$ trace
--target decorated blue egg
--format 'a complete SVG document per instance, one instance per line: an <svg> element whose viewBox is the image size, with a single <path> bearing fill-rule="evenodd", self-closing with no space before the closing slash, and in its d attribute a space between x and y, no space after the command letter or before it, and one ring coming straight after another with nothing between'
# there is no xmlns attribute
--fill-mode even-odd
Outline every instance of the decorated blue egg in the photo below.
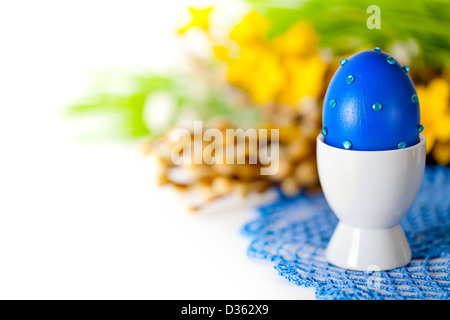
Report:
<svg viewBox="0 0 450 320"><path fill-rule="evenodd" d="M376 48L374 50L361 51L347 59L342 59L338 69L331 80L324 100L323 111L323 127L322 131L326 144L337 148L366 151L376 151L406 148L414 145L419 142L419 135L423 128L420 123L420 106L414 85L408 73L409 67L403 66L395 60L395 58Z"/></svg>

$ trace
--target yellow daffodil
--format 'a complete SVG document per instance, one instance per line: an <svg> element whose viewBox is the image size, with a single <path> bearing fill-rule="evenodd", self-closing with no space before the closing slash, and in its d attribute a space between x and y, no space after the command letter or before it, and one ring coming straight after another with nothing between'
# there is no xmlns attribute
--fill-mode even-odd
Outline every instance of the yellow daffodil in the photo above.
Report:
<svg viewBox="0 0 450 320"><path fill-rule="evenodd" d="M310 96L314 98L318 98L323 88L325 74L328 66L316 55L307 59L293 58L286 58L284 61L284 66L288 73L288 79L287 84L280 96L278 101L287 104L296 105L303 96Z"/></svg>
<svg viewBox="0 0 450 320"><path fill-rule="evenodd" d="M229 51L228 47L227 47L223 45L215 45L212 47L214 55L218 60L223 61L228 61L230 58Z"/></svg>
<svg viewBox="0 0 450 320"><path fill-rule="evenodd" d="M433 150L432 154L439 163L446 164L450 162L450 154L448 144L450 141L450 106L449 102L450 94L450 85L444 78L435 78L426 86L417 86L417 91L421 108L421 120L424 127L425 128L424 133L427 139L427 153Z"/></svg>
<svg viewBox="0 0 450 320"><path fill-rule="evenodd" d="M280 55L285 56L297 58L308 58L314 55L317 55L318 49L318 39L315 32L308 24L302 23L297 23L291 27L284 33L278 36L274 39L273 44L274 48Z"/></svg>
<svg viewBox="0 0 450 320"><path fill-rule="evenodd" d="M238 57L231 59L227 61L228 67L227 80L233 85L248 91L249 82L252 81L252 72L256 66L256 64L259 54L265 49L260 45L251 45L240 48Z"/></svg>
<svg viewBox="0 0 450 320"><path fill-rule="evenodd" d="M303 96L308 95L316 98L320 95L327 66L318 56L318 40L312 28L304 23L295 24L284 33L271 40L266 39L266 33L269 24L262 16L255 12L250 12L231 32L229 37L239 45L240 50L238 58L228 60L228 79L230 83L245 90L256 103L273 101L286 104L296 105ZM218 48L216 55L222 55Z"/></svg>
<svg viewBox="0 0 450 320"><path fill-rule="evenodd" d="M445 142L437 141L437 142L432 152L432 155L435 160L439 163L443 165L449 164L450 162L450 142Z"/></svg>
<svg viewBox="0 0 450 320"><path fill-rule="evenodd" d="M198 9L191 7L189 9L190 13L191 11L192 18L190 23L183 27L178 30L178 34L183 34L187 32L190 28L194 27L198 27L202 29L207 32L209 31L209 16L211 12L213 9L213 7L210 7L202 9Z"/></svg>
<svg viewBox="0 0 450 320"><path fill-rule="evenodd" d="M274 101L279 92L282 90L286 83L285 72L278 56L269 50L262 50L258 56L253 71L247 75L249 82L248 90L250 95L256 103L261 103Z"/></svg>
<svg viewBox="0 0 450 320"><path fill-rule="evenodd" d="M279 57L263 46L246 46L241 49L239 57L228 62L228 81L232 84L246 91L255 103L261 103L273 101L285 84L285 72L279 60Z"/></svg>
<svg viewBox="0 0 450 320"><path fill-rule="evenodd" d="M230 32L230 39L234 41L240 45L245 45L249 43L255 42L259 43L265 40L266 35L269 25L268 21L262 16L258 13L253 11L246 15L241 22L236 25Z"/></svg>

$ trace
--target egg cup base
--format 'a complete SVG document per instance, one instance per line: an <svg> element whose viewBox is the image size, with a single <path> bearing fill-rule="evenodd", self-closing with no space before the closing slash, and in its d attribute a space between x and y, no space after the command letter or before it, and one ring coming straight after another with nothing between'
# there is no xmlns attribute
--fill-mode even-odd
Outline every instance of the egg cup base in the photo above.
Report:
<svg viewBox="0 0 450 320"><path fill-rule="evenodd" d="M339 221L326 250L326 259L332 264L336 266L351 270L364 271L377 271L395 269L403 266L409 263L411 258L411 250L402 228L398 225L392 228L374 229L366 229L353 227Z"/></svg>
<svg viewBox="0 0 450 320"><path fill-rule="evenodd" d="M408 148L382 151L360 151L340 149L327 145L324 141L324 136L320 134L317 139L317 162L319 177L324 195L331 209L340 221L331 239L326 252L326 258L333 264L347 269L367 271L369 267L378 270L387 270L400 267L408 263L411 255L408 243L400 226L401 221L413 203L420 188L426 163L426 137L420 134L420 142Z"/></svg>

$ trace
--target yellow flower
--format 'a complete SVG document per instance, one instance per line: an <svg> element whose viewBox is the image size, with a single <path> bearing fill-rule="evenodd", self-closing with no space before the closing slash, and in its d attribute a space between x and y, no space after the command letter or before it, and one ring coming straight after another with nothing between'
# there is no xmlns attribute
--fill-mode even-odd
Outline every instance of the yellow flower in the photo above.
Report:
<svg viewBox="0 0 450 320"><path fill-rule="evenodd" d="M439 163L445 165L450 163L450 142L442 142L438 141L435 146L435 147L432 152L432 155L435 160Z"/></svg>
<svg viewBox="0 0 450 320"><path fill-rule="evenodd" d="M256 12L249 12L231 31L229 37L239 45L239 53L235 56L226 60L228 67L227 79L233 85L242 89L248 93L254 102L263 102L272 101L279 90L283 80L283 72L278 58L270 49L265 39L268 23L261 15ZM215 55L223 57L223 49L216 48Z"/></svg>
<svg viewBox="0 0 450 320"><path fill-rule="evenodd" d="M312 28L304 23L295 24L284 33L271 40L266 39L266 32L269 25L267 20L256 12L251 12L237 25L233 28L230 34L230 39L235 41L239 46L239 55L235 58L225 60L228 65L228 81L247 92L254 102L261 103L272 101L285 104L296 105L303 96L307 95L317 98L321 93L327 66L318 55L318 40ZM215 48L216 56L224 57L222 48Z"/></svg>
<svg viewBox="0 0 450 320"><path fill-rule="evenodd" d="M427 87L421 86L417 86L417 91L421 108L421 120L422 124L425 128L423 132L427 139L427 154L433 149L433 153L432 154L439 163L444 164L449 162L450 155L445 155L448 150L447 142L450 142L450 107L449 103L450 93L450 87L448 82L441 78L435 78L429 83Z"/></svg>
<svg viewBox="0 0 450 320"><path fill-rule="evenodd" d="M227 61L229 58L228 49L226 46L220 45L215 45L212 47L214 55L218 60L223 61Z"/></svg>
<svg viewBox="0 0 450 320"><path fill-rule="evenodd" d="M253 70L256 66L256 62L260 53L260 52L264 50L261 45L248 45L250 46L241 47L239 53L238 57L231 59L227 61L228 65L228 69L227 78L229 82L233 85L246 90L248 89L249 84L252 80L251 74Z"/></svg>
<svg viewBox="0 0 450 320"><path fill-rule="evenodd" d="M191 11L192 17L191 22L185 26L179 29L178 32L179 34L183 34L191 28L194 27L198 27L202 29L207 32L209 31L209 16L213 8L214 7L210 7L202 9L198 9L191 7L189 9L190 13Z"/></svg>
<svg viewBox="0 0 450 320"><path fill-rule="evenodd" d="M291 27L284 33L275 38L273 42L274 49L281 55L286 56L301 58L307 58L313 55L316 55L318 51L318 39L313 29L307 24L301 22L296 24Z"/></svg>
<svg viewBox="0 0 450 320"><path fill-rule="evenodd" d="M261 103L273 101L285 84L285 72L280 62L279 57L266 47L254 45L249 45L241 48L239 57L235 59L230 60L228 64L228 81L232 84L246 91L255 103Z"/></svg>
<svg viewBox="0 0 450 320"><path fill-rule="evenodd" d="M278 102L287 104L296 105L302 97L307 96L318 98L321 93L323 87L325 74L328 66L317 55L306 59L294 58L288 58L284 60L284 65L288 73L288 79L286 87L281 94L278 100Z"/></svg>
<svg viewBox="0 0 450 320"><path fill-rule="evenodd" d="M278 102L287 104L296 105L302 97L307 96L318 98L321 93L324 82L324 79L328 66L318 55L318 39L313 29L305 23L301 22L292 26L284 33L280 35L273 40L273 45L274 49L279 55L283 57L283 64L288 74L288 78L286 86L280 95Z"/></svg>
<svg viewBox="0 0 450 320"><path fill-rule="evenodd" d="M253 11L248 14L244 17L242 21L233 28L230 33L230 39L235 41L240 45L244 45L253 42L259 43L264 41L269 25L268 21L262 16L258 13Z"/></svg>
<svg viewBox="0 0 450 320"><path fill-rule="evenodd" d="M252 72L246 76L249 78L249 86L248 91L253 100L257 103L261 103L274 101L276 97L285 84L285 71L280 63L279 57L270 50L262 50L259 54L256 60L256 64Z"/></svg>

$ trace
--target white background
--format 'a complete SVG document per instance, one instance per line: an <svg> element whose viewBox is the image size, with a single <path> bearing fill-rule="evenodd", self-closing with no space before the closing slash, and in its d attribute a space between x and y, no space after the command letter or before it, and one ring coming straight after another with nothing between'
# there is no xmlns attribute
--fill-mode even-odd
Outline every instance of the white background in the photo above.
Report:
<svg viewBox="0 0 450 320"><path fill-rule="evenodd" d="M295 286L278 275L270 262L251 259L245 254L250 241L239 233L243 225L257 216L252 210L253 203L270 200L270 196L243 201L231 200L223 202L213 210L194 215L186 212L181 196L172 191L154 187L151 163L141 153L138 143L112 142L89 142L77 138L76 132L94 125L62 117L63 109L86 91L89 77L99 69L118 67L128 69L155 69L179 63L181 55L173 29L186 17L187 6L200 1L79 1L0 1L0 299L314 299L314 289ZM231 15L242 11L242 6L230 1L208 1Z"/></svg>

